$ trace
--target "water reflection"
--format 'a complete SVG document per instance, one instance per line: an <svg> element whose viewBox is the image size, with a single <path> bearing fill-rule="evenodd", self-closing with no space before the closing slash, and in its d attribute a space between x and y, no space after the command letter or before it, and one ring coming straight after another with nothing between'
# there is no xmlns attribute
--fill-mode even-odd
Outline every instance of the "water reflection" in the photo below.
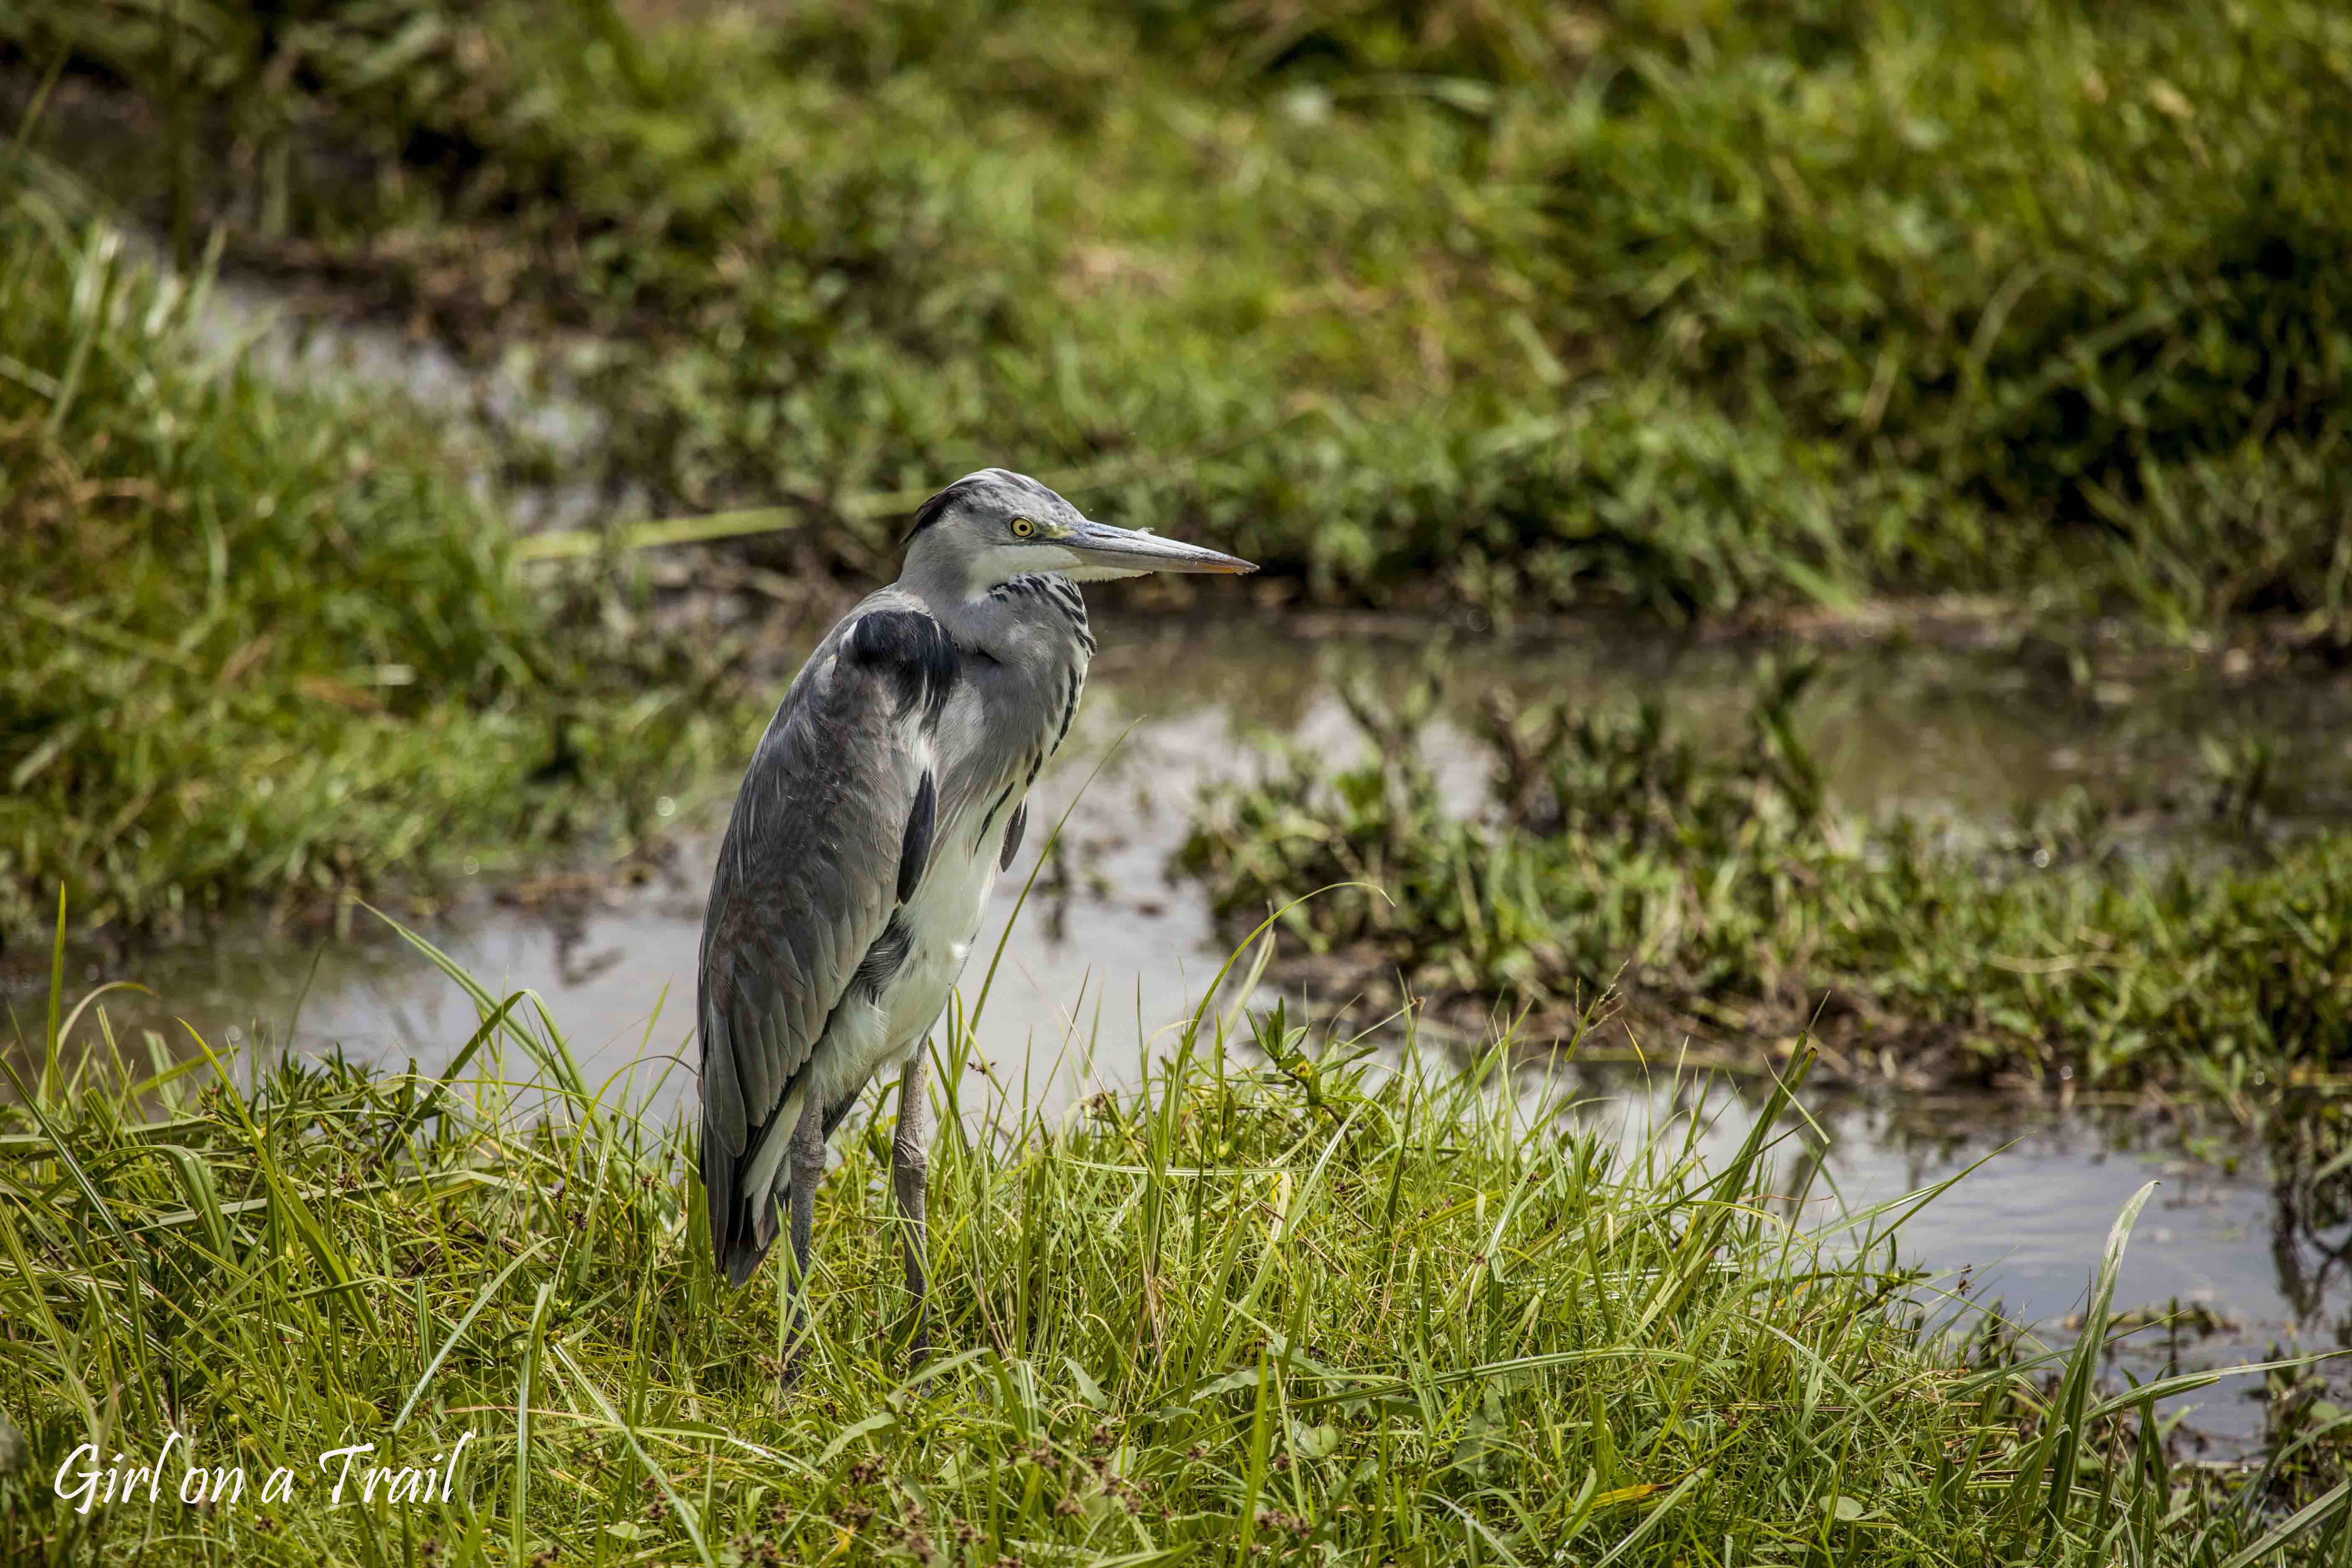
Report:
<svg viewBox="0 0 2352 1568"><path fill-rule="evenodd" d="M2189 1111L2121 1106L2038 1107L1980 1096L1845 1096L1807 1095L1804 1115L1789 1117L1774 1153L1773 1190L1793 1196L1785 1217L1811 1231L1969 1173L1902 1224L1900 1256L1931 1273L1920 1297L1931 1315L1965 1326L1990 1311L2052 1348L2069 1344L2110 1226L2145 1182L2160 1184L2132 1233L2113 1303L2120 1323L2137 1326L2111 1359L2111 1371L2140 1380L2352 1346L2352 1216L2342 1175L2317 1182L2287 1129L2270 1138ZM1756 1087L1723 1078L1675 1084L1667 1067L1655 1079L1618 1069L1575 1071L1547 1091L1577 1120L1633 1148L1654 1137L1677 1146L1688 1135L1705 1160L1718 1166L1750 1131L1763 1097ZM2267 1416L2261 1379L2240 1378L2171 1401L2167 1411L2187 1410L2183 1433L2218 1457L2242 1454L2263 1445ZM2333 1366L2321 1374L2334 1387L2352 1382Z"/></svg>

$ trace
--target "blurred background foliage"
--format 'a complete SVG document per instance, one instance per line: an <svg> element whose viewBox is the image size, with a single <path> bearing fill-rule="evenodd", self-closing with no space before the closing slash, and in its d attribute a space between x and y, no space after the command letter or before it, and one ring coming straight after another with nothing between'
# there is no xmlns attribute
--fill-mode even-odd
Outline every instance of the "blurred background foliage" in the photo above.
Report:
<svg viewBox="0 0 2352 1568"><path fill-rule="evenodd" d="M2180 632L2247 610L2307 616L2340 642L2352 591L2343 465L2352 252L2352 16L2297 0L2171 7L2052 0L1293 3L1289 0L1156 0L1133 7L957 0L728 5L594 0L29 0L0 23L23 91L62 57L68 83L37 144L194 239L223 223L231 260L299 277L478 356L522 352L612 421L596 460L665 512L914 488L990 461L1087 471L1090 507L1250 552L1319 599L1465 601L1496 613L1622 603L1677 619L1889 594L1990 592L2067 614L2123 608ZM816 544L846 569L870 568L887 525L817 510Z"/></svg>
<svg viewBox="0 0 2352 1568"><path fill-rule="evenodd" d="M679 0L21 0L0 11L6 360L0 366L0 871L12 927L62 879L92 919L149 921L250 891L336 890L453 845L561 838L689 774L754 709L720 643L657 635L641 588L594 571L516 582L497 493L462 480L438 415L363 388L322 393L258 372L199 318L207 259L327 313L383 321L585 410L594 437L572 454L548 446L525 406L491 430L503 479L586 484L611 521L790 502L793 565L856 584L888 568L894 523L870 499L999 461L1056 477L1096 514L1207 540L1267 563L1257 600L1438 607L1490 620L1607 607L1684 624L1914 595L1982 595L2021 626L2118 613L2175 637L2258 612L2326 649L2352 647L2352 493L2343 485L2352 338L2352 14L2301 0L2153 7L2082 0L1154 0L1134 6L934 0L725 5Z"/></svg>

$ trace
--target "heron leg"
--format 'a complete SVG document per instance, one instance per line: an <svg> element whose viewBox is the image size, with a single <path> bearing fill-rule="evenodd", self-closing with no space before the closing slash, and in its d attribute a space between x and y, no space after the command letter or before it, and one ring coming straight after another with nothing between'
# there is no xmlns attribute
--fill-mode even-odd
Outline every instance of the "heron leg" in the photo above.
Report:
<svg viewBox="0 0 2352 1568"><path fill-rule="evenodd" d="M783 1384L788 1388L797 1382L807 1325L807 1293L814 1194L825 1169L825 1144L823 1109L817 1096L811 1092L794 1131L789 1154L790 1167L789 1225L793 1268L793 1307L784 1361Z"/></svg>
<svg viewBox="0 0 2352 1568"><path fill-rule="evenodd" d="M893 1145L892 1175L895 1194L906 1229L904 1235L905 1278L908 1289L915 1300L916 1321L909 1358L919 1363L929 1349L928 1277L925 1221L929 1109L927 1089L928 1057L922 1042L919 1042L903 1073L900 1087L900 1106Z"/></svg>

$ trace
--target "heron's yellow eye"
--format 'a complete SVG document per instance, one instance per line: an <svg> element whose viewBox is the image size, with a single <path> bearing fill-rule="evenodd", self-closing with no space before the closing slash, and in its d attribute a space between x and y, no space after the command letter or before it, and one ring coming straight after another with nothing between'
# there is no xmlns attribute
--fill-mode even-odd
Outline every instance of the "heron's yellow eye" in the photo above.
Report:
<svg viewBox="0 0 2352 1568"><path fill-rule="evenodd" d="M1024 517L1016 517L1010 522L1011 532L1017 538L1026 539L1032 537L1036 531L1034 522Z"/></svg>

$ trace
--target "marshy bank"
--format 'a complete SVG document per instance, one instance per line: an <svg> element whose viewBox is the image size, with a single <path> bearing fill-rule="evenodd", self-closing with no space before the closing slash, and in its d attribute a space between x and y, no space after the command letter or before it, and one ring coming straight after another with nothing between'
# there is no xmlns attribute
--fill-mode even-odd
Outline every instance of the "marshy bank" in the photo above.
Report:
<svg viewBox="0 0 2352 1568"><path fill-rule="evenodd" d="M1826 1060L1815 1068L1804 1142L1835 1191L1864 1205L1990 1163L1906 1227L1906 1257L1958 1275L2048 1342L2068 1343L2084 1268L2116 1208L2142 1181L2164 1182L2118 1280L2124 1309L2179 1320L2178 1342L2151 1328L2123 1347L2109 1375L2152 1376L2337 1345L2352 1300L2345 1233L2352 1191L2324 1081L2288 1097L2219 1051L2235 1092L2210 1093L2191 1071L2165 1088L2124 1078L2050 1079L2046 1092L1919 1091L1920 1061L1898 1048L1891 1083L1869 1058L1855 1093ZM1165 1041L1197 1005L1226 950L1197 883L1169 872L1199 813L1196 790L1285 779L1292 746L1345 765L1366 752L1347 694L1383 714L1423 685L1426 652L1418 642L1114 620L1066 757L1039 784L1039 836L1071 811L1016 921L1017 885L1003 887L988 929L1011 929L970 1054L973 1073L1058 1115L1090 1094L1140 1081L1147 1037ZM2103 802L2128 877L2175 854L2242 855L2244 826L2208 814L2227 771L2179 774L2182 740L2279 739L2254 825L2287 842L2326 825L2352 721L2352 688L2252 672L2226 679L2195 659L2091 693L2057 670L2035 676L2001 655L1859 648L1824 654L1792 720L1839 815L1940 816L1958 833L2005 833L2063 789ZM498 994L530 986L566 1025L579 1070L667 1114L691 1091L688 1007L714 819L688 801L655 804L661 837L618 878L601 857L457 877L423 929ZM175 1017L257 1059L341 1056L373 1072L444 1069L478 1025L473 1000L360 909L348 936L250 917L214 922L203 940L162 946L77 936L67 952L74 989L133 977L156 993L102 998L126 1042L152 1030L174 1059L193 1048ZM1595 713L1667 703L1699 766L1727 766L1748 743L1754 650L1607 635L1539 649L1466 642L1447 656L1452 683L1420 733L1446 822L1483 809L1489 763L1478 740L1484 693L1526 704L1565 694ZM1786 1060L1714 1023L1672 1026L1591 1029L1563 1074L1595 1126L1673 1113L1675 1062L1716 1058L1739 1068L1738 1096L1720 1084L1706 1104L1738 1128L1769 1087L1753 1069ZM2179 1436L2212 1458L2261 1448L2277 1407L2235 1384L2200 1397ZM1269 986L1318 1012L1352 999L1286 930ZM15 1015L37 1018L48 980L44 953L8 976ZM1489 1041L1483 1003L1464 1018L1467 1042L1423 1031L1434 1066ZM1528 1026L1521 1049L1540 1066L1553 1038ZM2003 875L2028 876L2032 845L2020 841ZM2172 809L2126 813L2170 790Z"/></svg>
<svg viewBox="0 0 2352 1568"><path fill-rule="evenodd" d="M2334 471L2346 339L2334 255L2343 18L2284 2L2176 17L1934 1L1816 17L1378 6L1320 17L1161 7L1144 16L948 3L769 13L403 0L387 5L18 6L0 26L0 88L22 114L7 163L11 308L26 323L0 394L9 439L0 930L34 931L59 883L94 925L168 928L260 901L292 920L403 881L445 889L465 868L572 852L644 870L675 803L719 783L793 643L789 614L887 571L888 496L1013 452L1108 517L1181 528L1269 562L1270 603L1437 607L1486 623L1593 609L1686 626L1863 623L1888 594L1968 604L2096 697L2114 651L2082 628L2123 626L2134 645L2247 658L2232 616L2267 616L2260 654L2318 670L2343 643L2347 530ZM541 400L480 401L461 453L447 420L376 385L286 385L194 326L206 235L228 268L564 401L595 438L550 440ZM720 594L634 563L517 566L500 512L553 489L609 500L615 530L652 512L770 506L771 539L708 562ZM176 275L128 261L108 207L161 235ZM739 613L783 599L784 631Z"/></svg>

